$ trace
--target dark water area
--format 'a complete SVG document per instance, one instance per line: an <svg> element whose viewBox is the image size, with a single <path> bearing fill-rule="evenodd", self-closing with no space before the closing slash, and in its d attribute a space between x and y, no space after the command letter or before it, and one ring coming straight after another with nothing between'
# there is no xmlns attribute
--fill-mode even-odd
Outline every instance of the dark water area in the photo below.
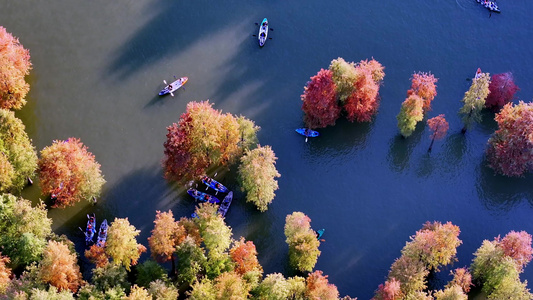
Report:
<svg viewBox="0 0 533 300"><path fill-rule="evenodd" d="M39 152L54 140L77 136L97 158L107 182L98 204L80 203L70 208L49 210L55 232L66 234L83 250L83 236L77 227L85 225L87 212L96 212L97 220L127 217L141 233L137 240L146 245L157 210L172 210L176 218L191 215L195 206L184 188L164 181L160 165L167 126L178 121L188 102L209 99L217 109L254 120L261 128L258 135L261 145L271 145L278 158L279 189L268 211L260 214L238 191L226 219L236 239L242 236L256 244L265 274L279 272L291 277L283 228L286 215L299 210L311 217L313 227L326 229L316 269L324 271L342 294L369 300L406 242L427 221L452 222L460 227L463 244L458 248L457 263L441 272L444 281L450 269L469 265L482 241L515 230L533 232L533 176L515 179L499 176L486 166L484 152L488 138L496 128L492 113L485 113L483 122L462 135L458 109L477 67L492 74L511 71L520 90L516 100L532 101L533 25L529 13L533 8L532 1L499 1L502 14L491 14L473 0L414 1L199 1L138 0L129 2L103 1L40 1L20 0L0 2L0 23L30 50L33 69L28 79L32 87L24 110L17 112ZM370 124L354 124L340 119L335 126L320 130L321 136L307 142L293 130L303 125L300 96L308 79L338 57L355 62L373 57L385 66L386 77L380 90L381 104L378 116ZM428 117L445 114L451 128L444 140L436 141L431 154L426 153L430 143L428 127L421 122L412 137L400 139L395 118L409 88L411 75L416 71L430 72L439 78L436 97ZM172 76L189 76L189 83L173 97L157 97L157 93ZM267 17L273 30L264 48L259 48L254 35L262 18ZM219 172L217 179L236 190L235 169ZM35 202L41 197L37 184L23 191L23 196ZM533 283L533 267L528 266L520 277Z"/></svg>

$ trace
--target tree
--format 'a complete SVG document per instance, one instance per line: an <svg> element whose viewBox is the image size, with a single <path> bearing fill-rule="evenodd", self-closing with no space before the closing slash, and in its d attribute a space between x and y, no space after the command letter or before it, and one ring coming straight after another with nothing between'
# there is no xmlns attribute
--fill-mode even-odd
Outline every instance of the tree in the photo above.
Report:
<svg viewBox="0 0 533 300"><path fill-rule="evenodd" d="M232 235L231 228L225 224L223 217L216 213L218 209L216 205L209 203L200 203L200 204L195 211L198 216L199 217L194 219L197 224L204 243L206 248L210 252L218 252L220 253L226 251L229 247L231 243L231 237Z"/></svg>
<svg viewBox="0 0 533 300"><path fill-rule="evenodd" d="M507 71L506 73L494 74L489 85L489 90L490 92L485 102L485 106L490 109L494 111L498 111L506 104L512 101L516 92L520 89L515 85L512 73Z"/></svg>
<svg viewBox="0 0 533 300"><path fill-rule="evenodd" d="M145 288L134 285L131 289L131 290L128 297L124 297L121 299L126 300L152 300L152 297Z"/></svg>
<svg viewBox="0 0 533 300"><path fill-rule="evenodd" d="M168 281L168 277L167 272L163 267L156 262L152 260L148 260L136 266L136 272L137 274L135 283L140 286L147 288L149 287L151 282L158 280L166 282Z"/></svg>
<svg viewBox="0 0 533 300"><path fill-rule="evenodd" d="M209 101L188 103L186 112L181 115L179 122L167 127L167 139L164 145L164 157L163 164L166 179L185 182L205 173L206 168L217 165L226 165L232 162L241 154L244 147L250 147L255 140L255 133L259 128L253 125L253 122L242 119L240 121L230 114L223 114L213 108Z"/></svg>
<svg viewBox="0 0 533 300"><path fill-rule="evenodd" d="M82 275L78 266L76 254L70 252L68 245L60 242L56 242L51 240L48 244L43 253L43 259L40 263L39 268L39 274L42 281L48 283L61 290L69 290L75 293L81 284L82 280Z"/></svg>
<svg viewBox="0 0 533 300"><path fill-rule="evenodd" d="M490 78L489 73L481 73L472 80L472 84L469 90L465 94L464 98L462 99L463 105L459 112L462 116L464 126L461 132L464 134L467 129L471 127L473 122L481 122L481 110L485 107L485 103L486 99L490 92L489 90Z"/></svg>
<svg viewBox="0 0 533 300"><path fill-rule="evenodd" d="M94 197L98 197L105 182L100 170L100 165L95 161L95 157L79 139L74 138L70 138L65 141L54 141L52 145L44 148L41 152L41 157L38 163L41 189L43 194L50 195L54 201L53 207L65 207L71 205L83 199L89 200Z"/></svg>
<svg viewBox="0 0 533 300"><path fill-rule="evenodd" d="M399 300L403 299L403 294L401 290L401 285L399 281L394 278L389 279L391 280L386 280L384 284L380 284L377 291L376 290L376 295L371 299L373 300Z"/></svg>
<svg viewBox="0 0 533 300"><path fill-rule="evenodd" d="M305 278L298 276L293 276L295 277L288 278L287 281L289 285L289 295L288 299L305 299L306 287L306 283Z"/></svg>
<svg viewBox="0 0 533 300"><path fill-rule="evenodd" d="M254 296L258 299L271 300L276 300L295 299L293 298L289 298L290 290L290 285L283 275L279 273L275 273L271 274L268 274L265 278L260 284L253 292Z"/></svg>
<svg viewBox="0 0 533 300"><path fill-rule="evenodd" d="M523 268L530 262L533 256L533 250L531 246L532 242L532 236L524 231L517 232L515 231L511 231L499 242L498 246L503 250L504 255L512 258L516 262L518 271L522 272Z"/></svg>
<svg viewBox="0 0 533 300"><path fill-rule="evenodd" d="M259 147L250 151L246 151L244 156L241 157L241 163L238 170L241 185L247 195L246 200L255 204L258 209L262 212L265 212L275 196L274 191L278 189L278 181L274 178L282 176L278 172L275 166L277 158L275 154L270 146Z"/></svg>
<svg viewBox="0 0 533 300"><path fill-rule="evenodd" d="M40 259L47 242L46 240L52 232L51 226L52 220L47 217L47 211L44 204L41 202L33 208L29 200L18 198L10 194L2 194L0 197L0 246L2 253L11 258L11 266L15 268L29 264Z"/></svg>
<svg viewBox="0 0 533 300"><path fill-rule="evenodd" d="M308 299L333 300L337 300L339 297L339 293L336 286L329 283L327 279L328 275L323 275L322 271L317 270L309 274L306 280L306 289L307 287L306 295Z"/></svg>
<svg viewBox="0 0 533 300"><path fill-rule="evenodd" d="M332 60L329 67L329 71L331 71L333 81L335 86L335 90L340 102L344 104L348 97L352 94L355 89L354 83L357 79L358 76L355 63L351 62L350 63L346 62L343 58L339 57L339 58Z"/></svg>
<svg viewBox="0 0 533 300"><path fill-rule="evenodd" d="M243 151L252 149L254 147L258 144L257 133L260 129L260 127L256 125L252 120L247 119L241 115L237 119L239 126L240 137L239 146Z"/></svg>
<svg viewBox="0 0 533 300"><path fill-rule="evenodd" d="M105 248L99 246L95 244L93 244L89 249L85 250L84 254L85 256L90 262L95 264L97 268L100 268L105 266L109 263L109 259L106 253L105 252Z"/></svg>
<svg viewBox="0 0 533 300"><path fill-rule="evenodd" d="M302 107L304 114L304 121L307 127L312 128L323 128L335 124L335 121L340 117L341 109L337 102L336 88L333 79L332 80L333 74L330 70L321 69L315 76L311 77L311 81L309 81L304 89L304 93L301 97L303 102Z"/></svg>
<svg viewBox="0 0 533 300"><path fill-rule="evenodd" d="M177 241L176 235L185 230L184 228L179 226L175 220L172 211L170 210L167 212L156 211L156 217L154 221L154 228L151 233L153 234L148 239L150 249L152 257L158 261L165 262L173 258L173 254L175 250Z"/></svg>
<svg viewBox="0 0 533 300"><path fill-rule="evenodd" d="M468 293L470 291L472 284L472 276L468 270L469 269L463 268L457 268L457 269L451 272L453 276L453 279L446 286L446 287L450 287L455 285L461 287L464 293Z"/></svg>
<svg viewBox="0 0 533 300"><path fill-rule="evenodd" d="M255 245L252 241L245 241L243 237L238 241L237 240L230 250L230 255L233 262L235 262L235 272L242 276L247 273L253 271L259 271L259 274L262 274L263 270L257 258L257 253Z"/></svg>
<svg viewBox="0 0 533 300"><path fill-rule="evenodd" d="M154 299L159 300L173 300L178 299L179 295L178 289L172 285L168 284L158 279L157 280L150 282L149 288L148 290Z"/></svg>
<svg viewBox="0 0 533 300"><path fill-rule="evenodd" d="M437 78L435 78L433 74L423 72L413 73L411 80L412 82L411 89L407 92L408 97L412 95L416 95L423 99L423 109L425 113L431 109L431 103L437 94L436 87Z"/></svg>
<svg viewBox="0 0 533 300"><path fill-rule="evenodd" d="M183 284L185 283L189 285L196 281L199 277L201 273L205 271L207 259L202 248L199 247L191 237L186 237L184 241L177 247L176 253L177 259L178 257L176 266L178 275L177 278L179 284Z"/></svg>
<svg viewBox="0 0 533 300"><path fill-rule="evenodd" d="M357 121L358 122L369 122L377 112L379 105L378 93L379 89L379 83L373 80L372 74L370 70L365 70L358 66L356 69L358 76L354 83L354 90L345 101L343 107L347 114L347 119L351 122Z"/></svg>
<svg viewBox="0 0 533 300"><path fill-rule="evenodd" d="M124 267L120 265L109 264L104 267L93 269L92 281L97 291L105 292L112 291L114 294L120 291L124 292L130 288L130 284L127 279L127 273Z"/></svg>
<svg viewBox="0 0 533 300"><path fill-rule="evenodd" d="M387 280L392 281L394 279L400 282L401 292L406 296L415 294L426 289L427 289L426 278L429 273L423 262L409 256L403 255L392 264Z"/></svg>
<svg viewBox="0 0 533 300"><path fill-rule="evenodd" d="M0 26L0 108L5 109L20 109L24 106L26 102L25 98L29 90L29 85L25 80L25 76L28 75L32 67L30 60L30 52L22 46L17 38L8 32L4 27Z"/></svg>
<svg viewBox="0 0 533 300"><path fill-rule="evenodd" d="M444 114L440 114L439 116L432 118L427 121L428 126L430 129L431 133L430 137L431 139L431 143L428 149L428 152L431 152L434 141L437 140L441 139L446 135L448 128L449 130L449 125L445 118Z"/></svg>
<svg viewBox="0 0 533 300"><path fill-rule="evenodd" d="M310 225L311 219L301 212L294 212L287 216L284 231L285 231L286 241L289 247L289 261L294 268L300 271L312 271L321 252L318 249L320 243Z"/></svg>
<svg viewBox="0 0 533 300"><path fill-rule="evenodd" d="M200 281L196 281L192 286L192 290L191 290L187 292L188 298L188 299L193 300L213 300L217 299L216 296L216 291L214 285L212 281L206 278L205 278Z"/></svg>
<svg viewBox="0 0 533 300"><path fill-rule="evenodd" d="M235 272L226 272L217 277L215 281L216 299L225 300L243 300L247 299L249 292L246 282Z"/></svg>
<svg viewBox="0 0 533 300"><path fill-rule="evenodd" d="M6 293L5 292L8 285L11 281L12 271L7 265L8 265L10 261L9 257L5 256L2 256L0 251L0 294Z"/></svg>
<svg viewBox="0 0 533 300"><path fill-rule="evenodd" d="M435 293L435 300L468 300L468 296L464 293L460 286L454 285L447 287L443 290L440 290Z"/></svg>
<svg viewBox="0 0 533 300"><path fill-rule="evenodd" d="M0 109L0 193L5 192L20 192L25 185L28 179L34 177L37 166L37 154L25 130L25 126L20 119L16 118L14 112L4 109ZM2 34L2 28L0 25L0 37Z"/></svg>
<svg viewBox="0 0 533 300"><path fill-rule="evenodd" d="M486 152L490 167L494 169L497 173L512 177L519 177L533 169L533 139L531 139L531 132L533 132L533 103L525 103L521 101L518 105L506 104L500 112L496 115L495 119L498 124L498 130L489 138L487 151Z"/></svg>
<svg viewBox="0 0 533 300"><path fill-rule="evenodd" d="M146 252L146 247L137 243L136 238L139 234L141 230L137 230L134 226L129 223L128 218L116 218L110 225L108 231L108 237L106 247L106 252L112 259L114 265L123 265L130 272L130 265L136 265L141 253Z"/></svg>
<svg viewBox="0 0 533 300"><path fill-rule="evenodd" d="M415 129L417 123L423 119L424 115L424 100L420 97L416 95L410 95L402 104L400 112L397 116L398 123L398 127L403 137L406 138L412 134Z"/></svg>

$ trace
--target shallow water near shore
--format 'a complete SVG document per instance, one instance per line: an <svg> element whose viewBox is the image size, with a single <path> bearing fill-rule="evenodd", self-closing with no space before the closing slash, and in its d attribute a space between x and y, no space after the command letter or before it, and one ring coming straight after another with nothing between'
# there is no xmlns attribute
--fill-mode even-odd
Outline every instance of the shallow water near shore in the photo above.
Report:
<svg viewBox="0 0 533 300"><path fill-rule="evenodd" d="M286 215L299 210L311 217L313 227L326 229L316 269L323 271L342 294L369 300L408 240L426 221L452 222L460 227L463 243L458 249L457 262L437 276L445 281L450 268L468 266L482 241L515 230L533 232L533 176L515 179L495 175L483 158L487 140L496 127L492 113L485 112L483 122L462 136L458 109L477 67L492 74L511 71L520 90L517 99L532 101L533 24L528 13L533 7L533 1L499 1L502 14L491 14L473 0L441 1L285 1L188 1L140 0L131 2L50 0L44 1L17 0L0 3L0 23L30 50L33 69L28 79L32 87L25 108L18 113L38 151L51 144L52 140L78 136L95 156L107 181L97 206L82 202L71 208L50 210L54 231L70 236L81 254L85 246L79 228L84 226L88 212L95 212L98 222L125 216L141 233L137 240L146 245L157 210L172 210L176 219L192 214L195 204L182 187L164 181L160 165L167 126L178 121L188 102L210 99L216 109L253 119L261 128L258 136L261 145L271 145L278 158L279 189L269 210L262 214L246 203L236 184L235 170L220 170L215 178L235 190L235 199L225 219L235 235L255 242L265 274L279 272L291 277L283 228ZM338 57L355 62L373 57L385 66L386 77L380 90L381 104L377 117L369 124L354 124L340 119L335 126L319 130L321 136L307 142L293 130L303 125L300 96L308 79ZM435 145L428 155L429 132L422 122L410 138L400 139L395 118L410 86L410 76L417 71L430 72L439 78L437 92L429 118L444 113L450 124L449 134ZM189 82L173 96L159 97L157 92L174 76L189 76ZM264 48L257 47L257 25L266 16L273 30ZM23 196L35 202L41 197L37 184L23 191ZM528 265L520 278L533 282L533 267Z"/></svg>

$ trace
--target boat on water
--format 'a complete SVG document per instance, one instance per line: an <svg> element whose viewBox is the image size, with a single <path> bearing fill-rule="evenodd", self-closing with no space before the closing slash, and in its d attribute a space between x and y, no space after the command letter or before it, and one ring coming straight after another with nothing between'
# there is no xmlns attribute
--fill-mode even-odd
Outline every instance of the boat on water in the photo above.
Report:
<svg viewBox="0 0 533 300"><path fill-rule="evenodd" d="M95 215L93 212L91 215L87 214L87 218L88 218L86 229L84 233L85 233L86 246L91 244L94 243L94 236L96 232L96 220Z"/></svg>
<svg viewBox="0 0 533 300"><path fill-rule="evenodd" d="M475 79L477 79L481 77L482 72L480 68L478 68L475 74L474 80Z"/></svg>
<svg viewBox="0 0 533 300"><path fill-rule="evenodd" d="M300 134L307 137L318 137L319 135L320 134L316 131L306 128L299 128L295 130L295 131Z"/></svg>
<svg viewBox="0 0 533 300"><path fill-rule="evenodd" d="M100 247L104 247L106 242L107 236L108 226L107 221L105 218L104 221L101 223L100 228L98 234L97 241L96 245Z"/></svg>
<svg viewBox="0 0 533 300"><path fill-rule="evenodd" d="M217 198L213 196L203 192L201 192L195 189L190 189L186 192L198 201L203 202L207 202L217 204L221 203L219 202L221 201Z"/></svg>
<svg viewBox="0 0 533 300"><path fill-rule="evenodd" d="M230 190L219 182L207 176L203 176L202 178L202 182L209 187L217 191L217 192L226 193Z"/></svg>
<svg viewBox="0 0 533 300"><path fill-rule="evenodd" d="M485 0L475 0L483 6L488 9L492 12L500 13L501 12L496 2L495 1Z"/></svg>
<svg viewBox="0 0 533 300"><path fill-rule="evenodd" d="M174 92L180 88L188 81L188 77L182 77L169 84L159 92L159 96L162 96L167 94L171 94L171 96L174 96L173 92ZM166 84L168 83L164 80L162 81Z"/></svg>
<svg viewBox="0 0 533 300"><path fill-rule="evenodd" d="M231 204L233 196L233 192L231 190L225 197L222 201L218 210L218 213L224 217L225 217L226 214Z"/></svg>
<svg viewBox="0 0 533 300"><path fill-rule="evenodd" d="M318 240L320 240L325 231L325 229L318 229L320 230L316 230L315 233Z"/></svg>
<svg viewBox="0 0 533 300"><path fill-rule="evenodd" d="M264 18L260 25L259 30L258 36L259 46L262 47L263 47L266 42L268 35L268 30L269 30L268 26L268 22L267 18Z"/></svg>

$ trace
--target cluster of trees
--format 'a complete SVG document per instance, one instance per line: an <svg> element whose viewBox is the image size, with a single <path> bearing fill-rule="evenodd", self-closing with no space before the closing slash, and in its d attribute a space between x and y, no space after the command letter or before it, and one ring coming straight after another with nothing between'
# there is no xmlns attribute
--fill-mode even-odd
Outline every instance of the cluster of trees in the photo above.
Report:
<svg viewBox="0 0 533 300"><path fill-rule="evenodd" d="M312 271L316 263L321 252L318 249L320 243L315 232L310 226L311 219L302 212L294 212L287 216L284 230L286 238L286 241L289 247L289 260L292 267L302 272L307 271Z"/></svg>
<svg viewBox="0 0 533 300"><path fill-rule="evenodd" d="M301 97L303 102L302 107L304 114L304 121L309 128L321 128L333 125L343 112L347 119L352 122L369 122L376 113L379 107L379 86L385 75L383 70L384 68L380 63L373 59L369 60L363 60L356 64L353 62L346 62L343 58L339 58L332 60L328 70L321 69L307 84Z"/></svg>

